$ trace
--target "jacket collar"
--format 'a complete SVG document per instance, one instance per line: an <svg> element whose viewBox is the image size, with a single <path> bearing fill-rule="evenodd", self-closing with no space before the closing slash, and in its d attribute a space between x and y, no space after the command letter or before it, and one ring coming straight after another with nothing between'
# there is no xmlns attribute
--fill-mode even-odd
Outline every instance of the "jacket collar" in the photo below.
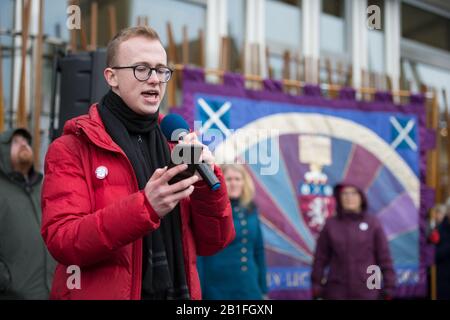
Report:
<svg viewBox="0 0 450 320"><path fill-rule="evenodd" d="M12 172L9 174L9 178L15 183L21 186L28 191L30 191L30 188L41 183L43 176L41 173L34 170L34 167L31 167L27 179L20 173L18 172Z"/></svg>
<svg viewBox="0 0 450 320"><path fill-rule="evenodd" d="M64 127L63 134L72 134L79 135L83 132L87 137L90 141L99 147L107 150L115 152L124 153L120 147L115 143L107 132L98 111L98 103L91 105L88 114L79 116L67 121ZM160 123L163 117L160 113L158 121Z"/></svg>
<svg viewBox="0 0 450 320"><path fill-rule="evenodd" d="M363 211L359 213L354 213L342 211L338 216L339 217L342 219L347 220L362 220L366 217L366 213L367 212Z"/></svg>

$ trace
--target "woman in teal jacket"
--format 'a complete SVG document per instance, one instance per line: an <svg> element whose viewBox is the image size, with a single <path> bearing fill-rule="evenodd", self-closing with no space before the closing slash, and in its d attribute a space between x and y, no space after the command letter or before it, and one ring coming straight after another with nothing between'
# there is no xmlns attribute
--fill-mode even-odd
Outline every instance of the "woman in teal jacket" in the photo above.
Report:
<svg viewBox="0 0 450 320"><path fill-rule="evenodd" d="M267 292L266 281L266 268L263 241L257 209L252 201L254 194L254 186L250 177L242 165L226 165L222 167L232 208L236 236L234 241L224 249L215 255L207 257L199 257L198 263L203 299L212 300L255 300L262 299Z"/></svg>

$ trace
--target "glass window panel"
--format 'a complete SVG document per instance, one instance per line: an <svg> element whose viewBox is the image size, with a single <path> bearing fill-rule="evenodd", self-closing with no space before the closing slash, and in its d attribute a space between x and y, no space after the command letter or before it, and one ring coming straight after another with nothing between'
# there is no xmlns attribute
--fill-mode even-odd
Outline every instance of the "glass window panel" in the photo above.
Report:
<svg viewBox="0 0 450 320"><path fill-rule="evenodd" d="M2 0L4 1L0 1L0 30L8 30L12 29L13 23L14 2L13 0Z"/></svg>
<svg viewBox="0 0 450 320"><path fill-rule="evenodd" d="M69 31L66 24L68 18L68 14L66 13L68 6L67 1L51 0L45 0L44 3L44 34L51 37L56 37L68 41L69 37ZM81 11L81 21L83 21L83 11Z"/></svg>
<svg viewBox="0 0 450 320"><path fill-rule="evenodd" d="M384 32L376 30L368 30L368 48L369 70L374 72L381 73L385 71L384 67L385 63L384 54Z"/></svg>
<svg viewBox="0 0 450 320"><path fill-rule="evenodd" d="M267 43L287 47L294 49L300 49L301 29L301 11L299 6L295 6L279 1L268 0L265 7L266 35Z"/></svg>
<svg viewBox="0 0 450 320"><path fill-rule="evenodd" d="M431 46L449 51L450 51L450 19L438 15L434 13L423 10L405 3L402 3L401 9L402 33L402 37L413 40Z"/></svg>
<svg viewBox="0 0 450 320"><path fill-rule="evenodd" d="M301 46L301 1L281 1L267 0L265 8L265 20L266 26L265 30L266 36L266 43L269 48L270 55L269 58L270 65L275 79L279 79L283 78L283 54L285 50L289 50L291 55L291 68L290 77L295 79L296 75L292 66L294 63L294 58L300 50Z"/></svg>
<svg viewBox="0 0 450 320"><path fill-rule="evenodd" d="M131 0L130 25L135 25L137 20L138 16L147 16L149 20L149 25L157 31L164 45L168 45L167 22L171 23L174 39L177 44L181 44L183 35L183 26L188 26L188 37L190 41L198 39L199 28L205 30L206 14L206 6L189 2L170 0L161 1L159 0Z"/></svg>
<svg viewBox="0 0 450 320"><path fill-rule="evenodd" d="M227 25L228 29L228 34L231 40L230 47L230 68L235 71L239 69L242 63L240 54L241 54L244 41L245 37L245 30L246 0L227 0L227 15L228 21Z"/></svg>
<svg viewBox="0 0 450 320"><path fill-rule="evenodd" d="M12 43L12 38L10 32L13 28L14 4L14 0L7 0L3 1L0 1L0 44L2 52L2 59L0 63L2 63L2 71L3 97L5 122L6 126L8 126L11 102L11 80L10 82L11 74L11 54L10 47Z"/></svg>
<svg viewBox="0 0 450 320"><path fill-rule="evenodd" d="M321 50L330 51L328 52L344 53L346 50L344 43L345 41L344 37L345 31L345 22L343 18L337 17L333 15L322 13L320 19L320 46Z"/></svg>
<svg viewBox="0 0 450 320"><path fill-rule="evenodd" d="M346 51L350 49L346 47L346 32L345 9L345 0L322 0L322 10L320 18L320 49L322 53L331 54L337 53L341 55L346 53Z"/></svg>

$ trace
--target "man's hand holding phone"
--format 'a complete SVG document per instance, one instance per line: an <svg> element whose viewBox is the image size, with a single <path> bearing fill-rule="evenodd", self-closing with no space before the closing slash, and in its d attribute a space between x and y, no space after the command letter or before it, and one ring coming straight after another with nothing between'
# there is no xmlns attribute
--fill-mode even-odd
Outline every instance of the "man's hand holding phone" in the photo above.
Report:
<svg viewBox="0 0 450 320"><path fill-rule="evenodd" d="M193 192L194 188L193 184L200 179L195 175L170 185L169 181L178 174L184 171L188 168L187 164L180 164L169 169L166 167L157 169L153 174L145 186L144 191L147 198L152 207L161 219L172 210L177 205L180 200L189 196Z"/></svg>
<svg viewBox="0 0 450 320"><path fill-rule="evenodd" d="M194 131L186 135L175 147L172 152L170 166L156 170L148 182L144 190L148 200L157 214L162 218L174 208L180 200L191 195L194 190L193 184L202 178L195 169L195 164L202 162L208 163L213 170L214 164L214 157L209 149L199 141ZM187 158L187 162L182 160Z"/></svg>

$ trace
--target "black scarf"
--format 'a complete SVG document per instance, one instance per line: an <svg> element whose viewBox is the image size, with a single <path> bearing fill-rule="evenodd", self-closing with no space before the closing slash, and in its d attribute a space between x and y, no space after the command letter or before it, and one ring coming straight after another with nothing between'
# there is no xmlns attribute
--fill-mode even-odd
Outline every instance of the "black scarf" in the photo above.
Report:
<svg viewBox="0 0 450 320"><path fill-rule="evenodd" d="M144 189L147 182L157 168L161 168L169 164L170 158L170 151L166 140L160 129L158 122L159 111L151 115L144 116L137 114L126 105L122 98L110 90L103 98L98 109L102 120L109 135L122 149L132 164L140 190ZM180 208L178 204L174 209L161 220L161 224L159 228L145 236L143 240L143 256L142 299L160 300L171 299L190 299L186 278L182 245L181 229Z"/></svg>

